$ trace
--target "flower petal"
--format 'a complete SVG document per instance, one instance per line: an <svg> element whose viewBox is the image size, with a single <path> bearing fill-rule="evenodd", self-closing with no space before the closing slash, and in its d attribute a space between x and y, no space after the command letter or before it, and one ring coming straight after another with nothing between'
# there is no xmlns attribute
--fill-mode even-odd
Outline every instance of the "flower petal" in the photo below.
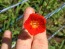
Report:
<svg viewBox="0 0 65 49"><path fill-rule="evenodd" d="M31 14L30 14L29 18L25 21L24 26L24 28L28 30L28 32L32 35L36 35L36 34L44 32L46 29L46 19L42 16L38 14L33 13ZM32 25L38 25L38 27L37 28L33 28ZM34 24L30 25L31 21L35 21L36 23L31 22ZM35 24L38 22L40 24Z"/></svg>

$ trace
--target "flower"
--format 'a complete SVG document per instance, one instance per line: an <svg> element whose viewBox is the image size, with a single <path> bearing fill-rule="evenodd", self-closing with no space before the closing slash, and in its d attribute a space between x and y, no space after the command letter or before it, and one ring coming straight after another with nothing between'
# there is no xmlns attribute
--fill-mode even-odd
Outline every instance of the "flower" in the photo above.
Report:
<svg viewBox="0 0 65 49"><path fill-rule="evenodd" d="M39 14L31 13L33 14L30 14L29 18L25 21L24 26L24 27L30 34L34 36L35 35L39 33L41 33L45 31L46 29L46 18L45 20L44 16L42 16Z"/></svg>

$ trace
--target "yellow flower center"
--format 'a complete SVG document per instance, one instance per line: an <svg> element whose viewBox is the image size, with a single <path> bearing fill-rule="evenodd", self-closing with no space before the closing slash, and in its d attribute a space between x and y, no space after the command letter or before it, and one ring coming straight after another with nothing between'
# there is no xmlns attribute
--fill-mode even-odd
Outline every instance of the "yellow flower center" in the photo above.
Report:
<svg viewBox="0 0 65 49"><path fill-rule="evenodd" d="M32 28L37 28L39 26L39 22L37 21L31 21L30 26L31 24Z"/></svg>

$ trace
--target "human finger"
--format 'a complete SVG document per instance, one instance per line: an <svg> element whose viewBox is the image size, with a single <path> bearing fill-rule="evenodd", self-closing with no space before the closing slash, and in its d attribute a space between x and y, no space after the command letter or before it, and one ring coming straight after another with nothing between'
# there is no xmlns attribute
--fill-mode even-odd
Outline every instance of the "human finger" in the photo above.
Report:
<svg viewBox="0 0 65 49"><path fill-rule="evenodd" d="M25 30L27 29L23 29L22 33L19 35L16 46L16 49L24 49L22 48L27 49L31 49L31 45L33 38L34 37L30 36L30 33L29 35L28 31ZM28 18L30 14L35 13L35 10L33 8L29 7L25 9L27 10L24 11L24 16L23 23L24 25L24 23ZM24 28L24 26L22 27Z"/></svg>
<svg viewBox="0 0 65 49"><path fill-rule="evenodd" d="M7 29L4 33L2 41L2 44L1 49L11 49L11 45L12 35L10 31L8 30Z"/></svg>

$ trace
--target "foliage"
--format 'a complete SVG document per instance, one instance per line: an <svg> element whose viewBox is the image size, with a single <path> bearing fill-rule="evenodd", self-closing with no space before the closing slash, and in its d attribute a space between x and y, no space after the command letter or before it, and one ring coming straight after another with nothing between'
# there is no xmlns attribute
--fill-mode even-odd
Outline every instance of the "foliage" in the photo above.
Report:
<svg viewBox="0 0 65 49"><path fill-rule="evenodd" d="M16 22L16 18L17 18L21 15L22 15L25 9L30 6L34 8L36 12L42 14L40 15L44 15L44 16L58 8L60 5L61 7L61 4L65 2L65 0L36 0L32 1L34 0L29 0L29 1L14 8L10 9L7 11L0 14L0 28L2 28L2 32L0 34L0 44L1 42L2 36L4 31L8 29L12 31L12 36L13 38L18 37L16 36L20 33L22 25L22 19L21 19L17 21ZM48 19L47 20L47 32L48 36L51 35L56 31L64 24L65 24L65 19L64 21L65 17L65 8L63 9L57 13L53 15L54 16ZM55 38L51 39L50 43L49 44L49 49L58 49L56 48L61 49L65 49L65 39L64 39L65 35L65 29L64 29L58 33L55 37ZM4 0L0 0L0 10L2 10L4 8L9 7L9 6L17 3L21 1L22 0L7 0L9 1L6 0L2 1ZM59 39L60 42L57 41L59 40L56 38L62 39L64 40L60 40ZM11 26L11 24L12 24L12 25Z"/></svg>

